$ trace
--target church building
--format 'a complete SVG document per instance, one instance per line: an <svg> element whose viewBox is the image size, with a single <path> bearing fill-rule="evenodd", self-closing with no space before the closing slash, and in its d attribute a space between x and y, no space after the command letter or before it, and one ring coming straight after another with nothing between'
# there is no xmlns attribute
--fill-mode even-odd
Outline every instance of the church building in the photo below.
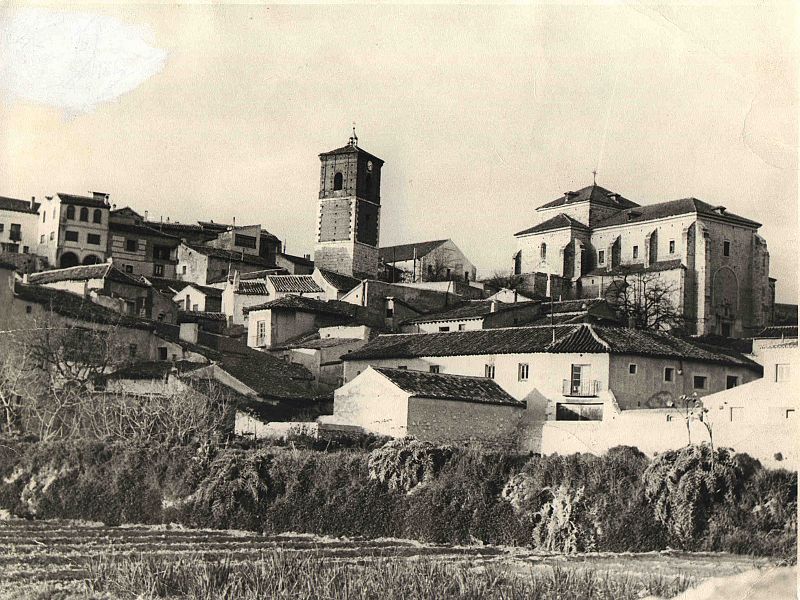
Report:
<svg viewBox="0 0 800 600"><path fill-rule="evenodd" d="M321 161L319 203L314 264L321 269L360 279L377 277L379 264L380 202L380 176L384 161L360 148L354 131L346 146L319 155Z"/></svg>
<svg viewBox="0 0 800 600"><path fill-rule="evenodd" d="M749 335L768 325L774 301L774 280L769 278L769 255L766 242L758 233L759 223L727 211L724 206L711 205L693 197L647 205L641 205L594 184L580 190L567 192L562 196L537 208L533 225L515 234L518 250L514 258L514 271L532 281L551 280L553 295L567 298L600 297L608 293L609 287L626 275L657 276L672 291L672 304L682 313L688 333L740 337Z"/></svg>

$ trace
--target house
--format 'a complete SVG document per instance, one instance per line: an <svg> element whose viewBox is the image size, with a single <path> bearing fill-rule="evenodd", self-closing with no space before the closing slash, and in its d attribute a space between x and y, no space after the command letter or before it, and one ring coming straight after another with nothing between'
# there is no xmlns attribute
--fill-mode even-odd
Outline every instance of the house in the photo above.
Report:
<svg viewBox="0 0 800 600"><path fill-rule="evenodd" d="M402 327L402 331L408 333L427 333L510 327L525 324L535 320L541 316L542 309L540 303L535 301L514 303L503 303L495 301L469 301L449 310L431 313L407 320Z"/></svg>
<svg viewBox="0 0 800 600"><path fill-rule="evenodd" d="M609 286L627 277L629 281L659 281L669 291L668 298L684 317L689 333L700 335L710 333L740 337L751 335L768 324L772 309L774 287L769 279L769 255L766 242L756 233L761 224L730 212L723 206L714 206L693 197L643 206L595 184L574 192L570 192L537 208L533 225L515 234L518 250L515 256L515 273L523 275L531 288L541 293L544 282L552 280L553 290L548 295L567 297L599 297L607 293Z"/></svg>
<svg viewBox="0 0 800 600"><path fill-rule="evenodd" d="M35 201L33 196L30 201L0 196L0 252L6 253L33 253L38 251L38 224L40 204Z"/></svg>
<svg viewBox="0 0 800 600"><path fill-rule="evenodd" d="M372 329L365 325L343 325L339 326L321 327L317 330L302 334L281 344L269 348L269 353L291 363L303 365L310 371L319 390L330 391L342 385L344 378L344 365L342 357L363 347L372 336Z"/></svg>
<svg viewBox="0 0 800 600"><path fill-rule="evenodd" d="M176 278L177 249L181 242L180 238L163 232L146 224L144 218L129 207L114 209L109 213L108 253L119 269L129 274L158 277L172 279Z"/></svg>
<svg viewBox="0 0 800 600"><path fill-rule="evenodd" d="M311 275L293 275L273 274L261 271L264 275L260 277L254 277L254 272L243 276L236 275L230 280L226 282L222 295L222 310L227 316L230 324L241 325L246 325L248 317L247 309L290 295L294 295L318 299L323 299L325 295L324 291L315 281Z"/></svg>
<svg viewBox="0 0 800 600"><path fill-rule="evenodd" d="M53 196L47 196L39 208L39 238L36 253L46 257L50 265L66 268L82 264L87 265L105 262L108 255L109 214L110 210L109 195L102 192L92 192L92 196L82 196L63 193L59 192Z"/></svg>
<svg viewBox="0 0 800 600"><path fill-rule="evenodd" d="M285 269L289 273L295 275L309 275L314 272L315 264L308 255L301 257L283 253L278 253L275 258L275 266Z"/></svg>
<svg viewBox="0 0 800 600"><path fill-rule="evenodd" d="M312 276L317 285L324 290L324 298L330 300L340 300L341 298L360 284L361 280L324 269L315 268Z"/></svg>
<svg viewBox="0 0 800 600"><path fill-rule="evenodd" d="M247 317L247 345L252 348L269 348L281 345L290 340L299 336L317 331L321 327L352 324L359 313L358 307L337 301L324 301L309 297L293 295L287 295L263 304L244 308L244 312Z"/></svg>
<svg viewBox="0 0 800 600"><path fill-rule="evenodd" d="M621 322L619 315L615 307L606 300L594 298L554 301L552 300L542 300L540 304L541 314L533 321L528 324L533 325L549 326L555 324L592 323L600 325L607 325L614 326L627 324Z"/></svg>
<svg viewBox="0 0 800 600"><path fill-rule="evenodd" d="M485 299L487 300L493 300L506 303L525 302L534 300L535 299L524 295L515 289L502 288Z"/></svg>
<svg viewBox="0 0 800 600"><path fill-rule="evenodd" d="M215 287L201 285L194 283L185 283L173 296L173 300L183 311L222 312L222 299L223 291Z"/></svg>
<svg viewBox="0 0 800 600"><path fill-rule="evenodd" d="M754 380L761 376L762 366L735 352L721 352L693 341L661 333L581 323L566 325L505 328L440 333L379 335L358 351L345 355L344 380L348 383L369 367L385 367L490 378L494 380L513 397L527 402L525 448L536 450L541 440L541 427L545 420L602 420L611 406L623 410L664 407L684 394L706 395Z"/></svg>
<svg viewBox="0 0 800 600"><path fill-rule="evenodd" d="M442 239L433 241L405 244L380 248L380 259L381 263L390 267L389 273L396 273L398 269L404 273L403 281L415 282L457 280L467 282L476 280L476 267L450 239Z"/></svg>
<svg viewBox="0 0 800 600"><path fill-rule="evenodd" d="M177 315L176 307L147 283L136 277L122 272L111 263L90 264L46 271L30 274L27 279L28 283L67 291L90 299L94 302L105 306L120 313L143 318L174 323Z"/></svg>
<svg viewBox="0 0 800 600"><path fill-rule="evenodd" d="M204 245L187 243L181 243L178 249L177 277L185 281L203 285L207 285L226 282L236 271L241 274L270 268L275 266L261 256Z"/></svg>
<svg viewBox="0 0 800 600"><path fill-rule="evenodd" d="M288 295L296 295L323 300L325 297L325 290L316 283L313 275L268 275L265 279L265 283L268 294L272 299L278 299Z"/></svg>
<svg viewBox="0 0 800 600"><path fill-rule="evenodd" d="M334 392L333 417L323 417L323 422L332 422L359 426L366 432L395 437L412 436L419 439L436 443L478 443L493 446L516 447L519 425L527 404L514 398L491 378L433 373L386 367L368 367L356 377Z"/></svg>

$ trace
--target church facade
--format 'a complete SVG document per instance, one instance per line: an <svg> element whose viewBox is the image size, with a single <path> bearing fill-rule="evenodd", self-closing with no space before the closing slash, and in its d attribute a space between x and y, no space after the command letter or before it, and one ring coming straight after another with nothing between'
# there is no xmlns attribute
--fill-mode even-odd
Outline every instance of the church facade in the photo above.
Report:
<svg viewBox="0 0 800 600"><path fill-rule="evenodd" d="M759 223L729 212L722 206L714 206L693 197L643 206L595 184L574 192L570 192L537 208L533 225L515 234L517 249L514 259L514 272L537 282L551 278L552 295L566 297L601 297L624 276L658 277L670 291L672 302L682 313L689 333L739 337L754 333L768 324L774 301L774 280L769 279L769 255L765 240L758 235Z"/></svg>
<svg viewBox="0 0 800 600"><path fill-rule="evenodd" d="M314 265L319 268L359 279L377 277L379 264L380 205L380 183L381 171L384 161L360 148L354 132L346 146L319 155L321 163L319 200Z"/></svg>

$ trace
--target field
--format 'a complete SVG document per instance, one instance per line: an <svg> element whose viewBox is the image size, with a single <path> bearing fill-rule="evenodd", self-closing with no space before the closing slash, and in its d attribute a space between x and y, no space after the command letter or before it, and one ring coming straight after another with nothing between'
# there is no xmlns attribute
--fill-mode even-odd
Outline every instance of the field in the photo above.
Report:
<svg viewBox="0 0 800 600"><path fill-rule="evenodd" d="M384 539L373 540L328 538L298 534L266 536L247 532L185 529L171 526L135 526L107 527L100 524L9 519L0 522L0 596L7 598L64 598L62 591L74 592L80 598L91 592L103 598L135 597L141 594L190 597L283 597L312 598L425 597L433 593L438 597L569 598L641 598L650 594L673 595L708 578L729 575L769 565L769 560L724 554L700 553L589 554L569 556L542 554L523 549L474 545L461 547L425 544L406 540ZM373 582L355 594L349 586L365 581ZM448 587L422 589L421 585Z"/></svg>

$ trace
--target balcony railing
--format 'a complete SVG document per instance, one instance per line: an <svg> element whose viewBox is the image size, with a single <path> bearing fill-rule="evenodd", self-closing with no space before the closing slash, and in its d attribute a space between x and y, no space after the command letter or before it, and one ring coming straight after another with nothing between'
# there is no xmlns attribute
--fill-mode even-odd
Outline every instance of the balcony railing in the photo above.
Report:
<svg viewBox="0 0 800 600"><path fill-rule="evenodd" d="M600 381L594 380L576 382L566 379L562 380L562 393L564 396L579 397L596 397L601 389Z"/></svg>

